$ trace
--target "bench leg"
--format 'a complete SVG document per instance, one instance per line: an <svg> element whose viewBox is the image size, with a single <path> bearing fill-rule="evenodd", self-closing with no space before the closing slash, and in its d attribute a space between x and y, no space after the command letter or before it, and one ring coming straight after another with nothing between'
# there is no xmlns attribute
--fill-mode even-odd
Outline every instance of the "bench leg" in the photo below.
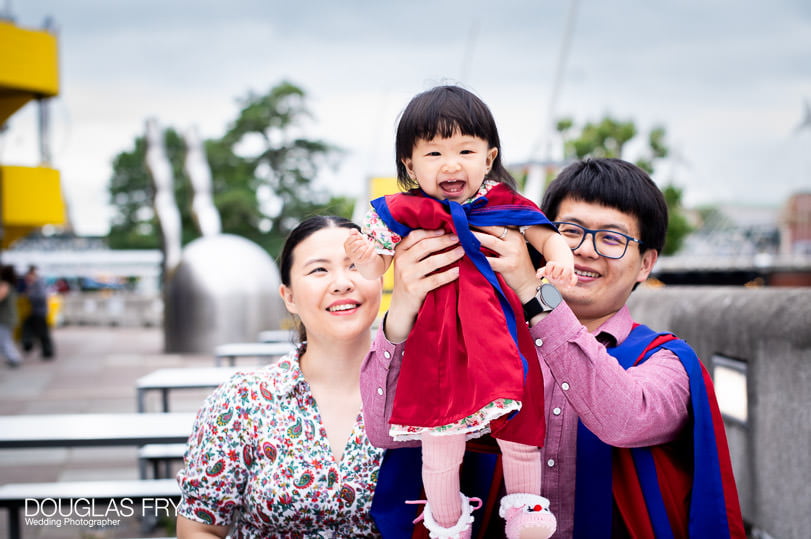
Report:
<svg viewBox="0 0 811 539"><path fill-rule="evenodd" d="M20 509L19 507L8 507L8 530L10 539L21 539L21 532Z"/></svg>

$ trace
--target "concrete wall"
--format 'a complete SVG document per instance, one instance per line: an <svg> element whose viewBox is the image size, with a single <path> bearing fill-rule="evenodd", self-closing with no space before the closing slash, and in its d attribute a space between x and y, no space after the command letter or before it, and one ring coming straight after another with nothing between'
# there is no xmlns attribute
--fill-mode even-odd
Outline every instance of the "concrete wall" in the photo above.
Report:
<svg viewBox="0 0 811 539"><path fill-rule="evenodd" d="M748 415L746 423L724 419L744 517L752 525L756 535L779 538L807 537L811 526L811 364L811 288L671 287L640 288L631 295L629 306L636 320L658 330L672 331L685 340L696 350L712 374L712 356L720 355L742 361L745 366Z"/></svg>

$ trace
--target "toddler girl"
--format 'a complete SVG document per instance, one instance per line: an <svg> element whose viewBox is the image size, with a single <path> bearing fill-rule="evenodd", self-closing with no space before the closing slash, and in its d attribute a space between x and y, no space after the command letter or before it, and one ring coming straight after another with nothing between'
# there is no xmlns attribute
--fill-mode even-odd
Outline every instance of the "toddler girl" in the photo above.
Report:
<svg viewBox="0 0 811 539"><path fill-rule="evenodd" d="M517 226L547 262L538 273L563 286L576 283L571 249L536 205L515 192L515 182L501 163L499 136L491 112L479 98L458 86L440 86L415 96L400 116L396 137L397 182L405 192L375 199L362 227L364 235L356 231L345 241L345 250L363 276L378 279L390 265L396 244L413 229L442 229L456 234L467 255L459 262L459 279L428 294L409 337L394 400L390 434L396 439L420 439L423 453L423 480L427 502L422 518L432 537L469 537L472 523L470 500L460 493L459 468L467 440L490 432L501 448L506 496L502 499L500 514L506 518L507 537L549 537L557 525L548 509L549 501L540 496L541 474L540 448L544 438L543 394L524 390L543 386L535 348L523 316L521 303L499 274L492 270L470 227L503 226L502 238L510 226Z"/></svg>

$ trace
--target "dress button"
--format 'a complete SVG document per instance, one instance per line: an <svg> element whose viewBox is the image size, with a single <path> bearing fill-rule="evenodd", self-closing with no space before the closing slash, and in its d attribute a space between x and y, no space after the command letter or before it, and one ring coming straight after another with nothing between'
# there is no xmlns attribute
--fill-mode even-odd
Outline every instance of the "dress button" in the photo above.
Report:
<svg viewBox="0 0 811 539"><path fill-rule="evenodd" d="M561 410L559 407L555 407L552 411L553 415L557 415L556 416L561 414Z"/></svg>
<svg viewBox="0 0 811 539"><path fill-rule="evenodd" d="M554 467L555 463L554 459L549 459L547 462L547 466L551 468L552 467Z"/></svg>
<svg viewBox="0 0 811 539"><path fill-rule="evenodd" d="M378 387L377 390L377 394L381 396L382 396L384 392L382 388Z"/></svg>
<svg viewBox="0 0 811 539"><path fill-rule="evenodd" d="M391 356L390 352L386 351L384 352L384 356L386 359L390 359L391 357Z"/></svg>
<svg viewBox="0 0 811 539"><path fill-rule="evenodd" d="M535 341L535 345L539 347L541 347L543 344L543 340L540 338L536 338Z"/></svg>
<svg viewBox="0 0 811 539"><path fill-rule="evenodd" d="M561 389L565 391L567 391L569 388L570 387L568 383L567 382L563 382L561 385Z"/></svg>

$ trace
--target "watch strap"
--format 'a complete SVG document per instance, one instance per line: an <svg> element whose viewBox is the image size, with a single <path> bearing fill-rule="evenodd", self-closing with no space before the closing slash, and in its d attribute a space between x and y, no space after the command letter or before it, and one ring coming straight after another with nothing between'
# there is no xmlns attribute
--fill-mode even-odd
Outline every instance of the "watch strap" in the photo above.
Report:
<svg viewBox="0 0 811 539"><path fill-rule="evenodd" d="M557 289L549 282L543 279L540 286L536 289L536 295L528 301L522 305L526 322L530 320L535 316L541 313L551 311L561 303L562 297Z"/></svg>
<svg viewBox="0 0 811 539"><path fill-rule="evenodd" d="M537 296L533 296L531 299L522 305L525 319L528 322L534 317L545 311L539 300Z"/></svg>

